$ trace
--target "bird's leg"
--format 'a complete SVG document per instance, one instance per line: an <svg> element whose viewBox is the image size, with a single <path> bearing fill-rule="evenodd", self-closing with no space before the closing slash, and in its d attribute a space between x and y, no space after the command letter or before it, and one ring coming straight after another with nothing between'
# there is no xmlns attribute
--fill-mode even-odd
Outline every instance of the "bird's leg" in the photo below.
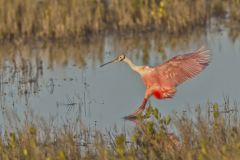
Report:
<svg viewBox="0 0 240 160"><path fill-rule="evenodd" d="M142 103L138 108L136 111L129 115L124 118L126 119L134 119L144 111L146 104L150 96L151 96L153 92L153 88L148 88L145 93L145 95Z"/></svg>
<svg viewBox="0 0 240 160"><path fill-rule="evenodd" d="M134 112L126 117L124 118L128 119L135 118L144 111L146 104L148 100L149 99L145 98L144 99L142 103L135 112Z"/></svg>

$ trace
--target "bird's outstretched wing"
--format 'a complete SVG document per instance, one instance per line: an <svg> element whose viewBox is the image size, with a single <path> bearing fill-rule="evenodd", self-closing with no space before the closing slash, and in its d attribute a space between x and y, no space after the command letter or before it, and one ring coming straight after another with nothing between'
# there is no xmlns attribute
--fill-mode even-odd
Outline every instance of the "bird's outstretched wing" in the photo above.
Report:
<svg viewBox="0 0 240 160"><path fill-rule="evenodd" d="M192 52L181 55L178 55L174 57L162 64L158 66L156 66L156 71L159 76L159 81L160 85L162 84L166 84L166 83L171 86L176 86L193 77L200 73L209 63L209 58L210 58L209 54L209 50L204 49L204 47L201 47L201 48Z"/></svg>

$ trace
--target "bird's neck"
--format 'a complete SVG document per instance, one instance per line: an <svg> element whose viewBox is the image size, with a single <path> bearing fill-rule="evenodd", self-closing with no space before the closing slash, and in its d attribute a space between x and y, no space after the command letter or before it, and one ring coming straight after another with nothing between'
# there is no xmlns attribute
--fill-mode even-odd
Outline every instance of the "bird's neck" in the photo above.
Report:
<svg viewBox="0 0 240 160"><path fill-rule="evenodd" d="M143 68L142 66L138 66L133 63L132 62L131 60L126 57L123 61L123 62L127 63L132 70L140 74L142 74Z"/></svg>

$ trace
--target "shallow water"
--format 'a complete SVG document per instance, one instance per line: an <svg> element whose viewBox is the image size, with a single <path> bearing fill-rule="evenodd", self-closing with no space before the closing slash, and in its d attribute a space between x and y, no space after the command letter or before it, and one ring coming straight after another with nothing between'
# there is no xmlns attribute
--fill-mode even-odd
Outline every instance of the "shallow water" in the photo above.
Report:
<svg viewBox="0 0 240 160"><path fill-rule="evenodd" d="M141 102L144 96L145 88L139 76L131 70L126 64L120 63L112 64L102 68L98 67L103 63L106 62L123 52L138 65L148 65L153 66L161 63L179 53L181 54L198 48L203 45L210 50L212 56L212 60L210 64L201 74L179 86L176 94L173 99L163 100L150 99L151 104L159 109L162 114L170 114L174 111L181 112L197 105L205 106L208 101L223 103L224 96L229 96L231 100L239 102L240 88L239 84L240 80L240 75L238 70L240 69L240 40L230 38L228 30L224 29L220 31L194 32L193 34L181 36L168 36L155 34L151 34L135 36L108 36L100 38L90 39L86 41L76 43L60 44L46 44L42 42L38 42L33 44L21 44L15 45L9 44L1 45L0 49L1 59L0 80L1 84L0 91L0 99L2 115L4 115L7 110L11 109L18 113L20 117L24 115L24 111L30 108L35 112L44 117L55 117L56 123L60 124L77 117L86 123L86 126L102 129L111 128L115 125L121 128L133 126L132 122L124 121L122 118L135 110ZM1 117L1 123L5 122L4 116Z"/></svg>

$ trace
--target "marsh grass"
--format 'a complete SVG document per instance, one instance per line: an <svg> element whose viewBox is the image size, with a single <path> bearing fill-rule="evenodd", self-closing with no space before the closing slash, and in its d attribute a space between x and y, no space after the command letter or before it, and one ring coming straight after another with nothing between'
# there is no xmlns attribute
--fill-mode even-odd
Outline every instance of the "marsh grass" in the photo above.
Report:
<svg viewBox="0 0 240 160"><path fill-rule="evenodd" d="M207 23L214 17L219 17L224 18L227 14L232 21L239 21L239 0L221 1L223 0L210 0L212 1L200 0L196 1L188 0L177 1L171 0L111 0L71 0L67 1L61 0L34 0L36 1L28 0L20 1L22 0L0 0L0 39L13 39L17 37L26 38L32 37L37 38L52 38L57 39L61 38L76 39L83 35L87 35L103 33L111 31L124 32L142 32L156 30L176 34L192 30L198 26L202 26L206 27Z"/></svg>
<svg viewBox="0 0 240 160"><path fill-rule="evenodd" d="M134 122L136 125L135 129L129 134L122 132L111 133L107 134L101 131L95 130L90 130L79 121L69 121L62 126L54 127L54 120L47 121L39 117L30 111L26 112L24 120L20 118L13 112L5 112L4 116L5 122L0 139L0 158L3 159L57 159L61 160L68 159L176 159L181 160L226 159L239 159L240 155L240 122L238 116L237 105L231 105L227 100L222 106L217 103L209 104L207 109L197 108L189 117L187 112L177 113L173 116L162 116L155 107L150 107L146 112L146 116L152 117L147 120L141 118L135 119Z"/></svg>

